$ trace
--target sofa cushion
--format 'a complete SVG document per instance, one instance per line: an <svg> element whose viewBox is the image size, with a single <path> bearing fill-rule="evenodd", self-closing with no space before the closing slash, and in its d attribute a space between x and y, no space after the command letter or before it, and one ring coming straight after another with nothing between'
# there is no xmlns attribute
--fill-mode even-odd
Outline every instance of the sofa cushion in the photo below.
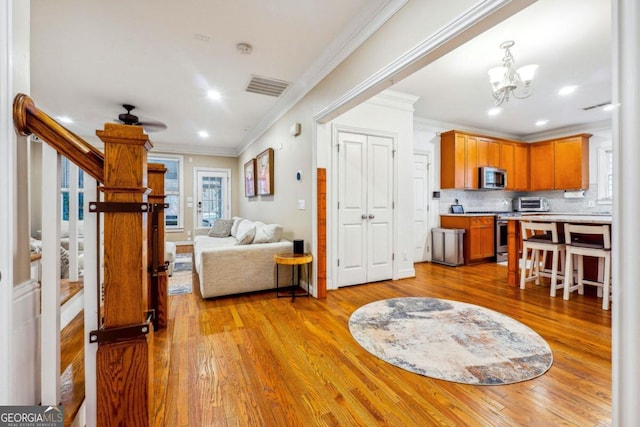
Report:
<svg viewBox="0 0 640 427"><path fill-rule="evenodd" d="M235 221L231 219L217 219L212 226L208 232L208 236L213 237L227 237L231 235L231 229Z"/></svg>
<svg viewBox="0 0 640 427"><path fill-rule="evenodd" d="M250 221L248 228L239 228L238 234L236 238L237 242L236 245L247 245L252 243L254 239L256 231L256 226Z"/></svg>
<svg viewBox="0 0 640 427"><path fill-rule="evenodd" d="M277 242L281 240L283 228L281 224L272 224L256 223L256 231L253 243L268 243Z"/></svg>
<svg viewBox="0 0 640 427"><path fill-rule="evenodd" d="M241 221L242 223L243 218L239 217L232 217L233 221L234 221L230 231L230 235L233 237L236 237L237 235L237 230L240 223Z"/></svg>

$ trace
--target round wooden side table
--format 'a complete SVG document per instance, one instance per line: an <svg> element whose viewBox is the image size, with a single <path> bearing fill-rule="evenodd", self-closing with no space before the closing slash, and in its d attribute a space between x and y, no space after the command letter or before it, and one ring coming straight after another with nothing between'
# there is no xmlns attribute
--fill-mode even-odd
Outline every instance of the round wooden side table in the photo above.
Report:
<svg viewBox="0 0 640 427"><path fill-rule="evenodd" d="M300 267L305 265L307 274L307 285L306 294L302 295L310 296L309 287L310 289L310 265L312 261L312 254L308 253L298 254L290 252L273 255L276 265L276 293L277 297L287 297L290 295L280 295L279 288L279 265L289 265L292 267L291 286L290 284L292 303L295 299L296 293L296 289L302 289L300 285ZM296 270L297 272L297 285L295 282Z"/></svg>

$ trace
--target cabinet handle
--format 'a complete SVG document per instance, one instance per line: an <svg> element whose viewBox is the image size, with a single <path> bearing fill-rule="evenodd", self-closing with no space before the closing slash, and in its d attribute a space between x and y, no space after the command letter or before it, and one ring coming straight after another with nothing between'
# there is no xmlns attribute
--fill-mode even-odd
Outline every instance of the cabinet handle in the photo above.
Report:
<svg viewBox="0 0 640 427"><path fill-rule="evenodd" d="M375 215L371 214L369 214L368 217L370 219L374 219L375 217Z"/></svg>

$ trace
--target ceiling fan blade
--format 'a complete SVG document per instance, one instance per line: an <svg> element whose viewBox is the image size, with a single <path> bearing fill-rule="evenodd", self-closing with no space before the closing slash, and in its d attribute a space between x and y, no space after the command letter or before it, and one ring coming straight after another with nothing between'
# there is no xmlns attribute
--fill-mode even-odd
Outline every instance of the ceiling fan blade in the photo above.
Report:
<svg viewBox="0 0 640 427"><path fill-rule="evenodd" d="M161 122L153 122L147 121L149 122L141 122L137 123L137 124L142 126L145 130L147 132L155 132L162 131L167 129L167 125Z"/></svg>

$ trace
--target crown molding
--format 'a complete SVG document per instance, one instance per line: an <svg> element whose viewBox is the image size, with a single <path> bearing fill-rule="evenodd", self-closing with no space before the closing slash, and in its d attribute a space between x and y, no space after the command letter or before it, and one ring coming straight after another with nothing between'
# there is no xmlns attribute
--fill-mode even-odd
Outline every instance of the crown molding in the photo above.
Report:
<svg viewBox="0 0 640 427"><path fill-rule="evenodd" d="M364 102L366 103L389 107L412 112L414 111L414 104L419 100L419 96L392 90L386 90Z"/></svg>
<svg viewBox="0 0 640 427"><path fill-rule="evenodd" d="M338 116L352 107L385 89L392 86L395 82L411 74L469 40L478 34L535 2L535 0L486 0L475 4L463 14L459 16L409 51L316 113L312 118L319 123L326 123Z"/></svg>
<svg viewBox="0 0 640 427"><path fill-rule="evenodd" d="M247 135L243 138L239 152L241 154L307 94L374 33L399 10L406 4L408 0L376 0L372 6L364 10L360 14L323 52L314 62L278 100L270 110Z"/></svg>
<svg viewBox="0 0 640 427"><path fill-rule="evenodd" d="M149 151L149 155L153 155L154 152L159 152L171 154L188 154L227 157L238 157L239 153L235 148L211 147L207 147L195 144L154 144L153 149Z"/></svg>
<svg viewBox="0 0 640 427"><path fill-rule="evenodd" d="M526 142L532 142L551 139L558 137L561 137L572 134L584 133L588 133L596 135L606 135L610 136L612 131L612 119L607 119L598 122L586 123L568 126L552 129L547 131L528 134L519 139Z"/></svg>

